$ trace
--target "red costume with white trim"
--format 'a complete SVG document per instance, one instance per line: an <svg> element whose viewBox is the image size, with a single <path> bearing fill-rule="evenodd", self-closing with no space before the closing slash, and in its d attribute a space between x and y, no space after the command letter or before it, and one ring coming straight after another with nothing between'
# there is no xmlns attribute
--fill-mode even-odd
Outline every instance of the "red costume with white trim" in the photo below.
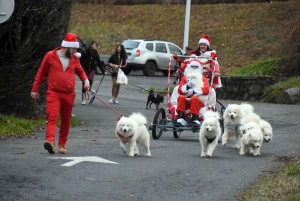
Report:
<svg viewBox="0 0 300 201"><path fill-rule="evenodd" d="M176 107L177 112L185 112L186 109L189 105L190 107L190 113L198 116L199 115L199 111L203 106L204 108L204 103L200 101L198 97L196 96L196 92L195 92L191 95L188 96L188 89L186 77L184 76L181 80L179 84L178 93L181 95L178 97L177 104L177 109ZM205 76L202 76L203 81L204 85L202 88L194 89L194 91L198 90L198 93L200 90L200 93L204 95L208 95L209 91L209 85L208 81ZM187 98L191 98L189 102L187 99Z"/></svg>
<svg viewBox="0 0 300 201"><path fill-rule="evenodd" d="M46 53L39 68L32 87L32 93L37 93L45 77L48 77L47 81L46 104L47 119L46 132L46 141L55 142L56 130L59 113L61 114L61 125L59 133L59 138L58 145L65 145L68 138L70 127L70 122L72 115L72 109L75 97L75 74L78 75L81 81L86 81L87 77L83 69L80 64L79 60L78 55L73 54L70 59L69 64L65 70L59 57L57 51L61 49L60 47ZM70 42L66 41L66 37L65 40L61 43L65 46L73 48L77 47L76 41Z"/></svg>

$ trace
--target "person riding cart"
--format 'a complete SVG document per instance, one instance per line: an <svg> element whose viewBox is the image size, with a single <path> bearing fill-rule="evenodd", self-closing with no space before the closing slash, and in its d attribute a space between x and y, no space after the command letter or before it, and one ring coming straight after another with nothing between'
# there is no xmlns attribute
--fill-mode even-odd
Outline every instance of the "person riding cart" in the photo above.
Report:
<svg viewBox="0 0 300 201"><path fill-rule="evenodd" d="M185 76L183 77L182 78L179 84L178 91L179 96L177 100L177 105L176 112L178 113L178 117L177 122L181 124L182 125L186 125L185 116L186 109L189 107L190 113L192 114L192 118L191 120L193 123L200 124L199 119L199 112L201 108L205 106L205 102L201 101L198 96L201 95L208 95L210 90L209 83L205 76L202 75L201 70L201 66L199 62L195 60L190 63L188 68L186 68L185 72ZM192 73L202 78L203 83L203 87L195 87L197 83L197 80L193 78L187 80L186 76L190 74L191 73Z"/></svg>

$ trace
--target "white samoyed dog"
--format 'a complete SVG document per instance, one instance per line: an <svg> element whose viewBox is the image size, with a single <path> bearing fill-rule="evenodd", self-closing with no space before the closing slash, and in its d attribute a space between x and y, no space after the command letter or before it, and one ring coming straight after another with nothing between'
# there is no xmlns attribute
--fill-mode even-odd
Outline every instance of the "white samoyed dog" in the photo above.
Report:
<svg viewBox="0 0 300 201"><path fill-rule="evenodd" d="M244 155L247 153L253 153L254 156L261 155L260 152L261 146L263 142L263 135L261 129L257 123L253 122L250 122L245 125L242 125L241 127L242 131L241 144L240 155Z"/></svg>
<svg viewBox="0 0 300 201"><path fill-rule="evenodd" d="M258 114L254 113L251 113L247 115L241 120L241 125L244 125L248 123L253 122L257 123L261 129L263 135L264 141L265 142L270 142L273 137L273 131L272 127L270 123L262 119L261 118Z"/></svg>
<svg viewBox="0 0 300 201"><path fill-rule="evenodd" d="M260 127L263 134L264 142L268 142L267 143L271 141L273 138L273 131L272 127L270 123L262 119L261 119L258 124Z"/></svg>
<svg viewBox="0 0 300 201"><path fill-rule="evenodd" d="M220 119L220 114L217 112L210 111L206 111L204 114L204 121L202 122L199 134L199 139L202 149L201 157L211 157L213 152L215 149L218 143L218 139L220 138L221 134L221 130L219 121Z"/></svg>
<svg viewBox="0 0 300 201"><path fill-rule="evenodd" d="M140 113L134 113L127 117L122 116L117 123L115 131L115 133L118 138L120 142L120 145L125 154L126 152L126 146L125 146L128 142L129 146L129 156L133 157L139 155L139 151L138 146L140 144L145 147L147 151L146 156L151 156L150 149L150 136L148 131L145 125L147 121L146 117Z"/></svg>
<svg viewBox="0 0 300 201"><path fill-rule="evenodd" d="M229 104L225 111L224 110L223 118L225 127L224 128L224 132L222 136L222 145L226 147L227 142L230 137L235 136L236 138L236 142L233 148L239 149L241 144L240 139L241 141L241 134L239 126L240 128L242 118L244 118L247 114L254 113L254 107L251 105L247 103L243 103L239 105L237 104Z"/></svg>

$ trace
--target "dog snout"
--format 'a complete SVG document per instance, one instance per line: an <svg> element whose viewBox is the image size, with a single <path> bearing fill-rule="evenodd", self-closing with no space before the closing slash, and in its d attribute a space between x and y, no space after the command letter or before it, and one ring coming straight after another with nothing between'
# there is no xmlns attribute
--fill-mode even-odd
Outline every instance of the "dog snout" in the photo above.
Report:
<svg viewBox="0 0 300 201"><path fill-rule="evenodd" d="M128 130L127 129L123 129L123 132L127 132Z"/></svg>
<svg viewBox="0 0 300 201"><path fill-rule="evenodd" d="M256 148L259 148L261 146L257 145Z"/></svg>
<svg viewBox="0 0 300 201"><path fill-rule="evenodd" d="M230 118L233 119L234 119L234 115L230 115Z"/></svg>

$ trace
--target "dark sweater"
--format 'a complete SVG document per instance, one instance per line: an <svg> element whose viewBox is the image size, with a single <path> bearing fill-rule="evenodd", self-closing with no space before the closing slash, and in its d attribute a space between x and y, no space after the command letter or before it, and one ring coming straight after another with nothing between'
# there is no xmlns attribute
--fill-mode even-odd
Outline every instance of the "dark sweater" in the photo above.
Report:
<svg viewBox="0 0 300 201"><path fill-rule="evenodd" d="M83 69L88 70L96 70L97 65L98 66L104 75L105 71L105 70L101 64L100 57L97 51L98 50L92 50L92 53L89 48L85 50L80 54L82 54L80 58L80 62L83 68Z"/></svg>

